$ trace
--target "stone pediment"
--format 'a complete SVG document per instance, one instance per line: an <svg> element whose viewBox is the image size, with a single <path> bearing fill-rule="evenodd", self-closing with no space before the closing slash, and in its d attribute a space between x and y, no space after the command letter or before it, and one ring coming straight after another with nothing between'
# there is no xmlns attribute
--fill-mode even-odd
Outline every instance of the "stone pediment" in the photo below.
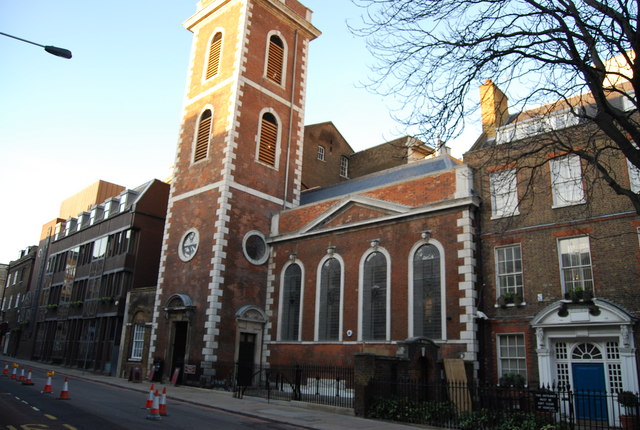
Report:
<svg viewBox="0 0 640 430"><path fill-rule="evenodd" d="M598 326L628 324L632 323L634 320L630 313L618 305L607 300L597 298L590 302L573 303L566 301L558 301L548 306L539 312L534 318L530 324L534 327L566 327L570 325Z"/></svg>
<svg viewBox="0 0 640 430"><path fill-rule="evenodd" d="M302 232L308 232L356 224L407 212L411 209L406 206L361 196L352 196L342 200L307 224L302 230Z"/></svg>

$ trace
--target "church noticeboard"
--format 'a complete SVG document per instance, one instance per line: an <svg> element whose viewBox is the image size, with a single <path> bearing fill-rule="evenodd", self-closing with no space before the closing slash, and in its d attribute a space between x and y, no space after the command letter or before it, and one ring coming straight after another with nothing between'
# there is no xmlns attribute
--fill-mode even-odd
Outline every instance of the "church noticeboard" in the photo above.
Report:
<svg viewBox="0 0 640 430"><path fill-rule="evenodd" d="M539 412L558 412L558 397L556 393L550 392L542 391L534 393L535 397L536 411Z"/></svg>

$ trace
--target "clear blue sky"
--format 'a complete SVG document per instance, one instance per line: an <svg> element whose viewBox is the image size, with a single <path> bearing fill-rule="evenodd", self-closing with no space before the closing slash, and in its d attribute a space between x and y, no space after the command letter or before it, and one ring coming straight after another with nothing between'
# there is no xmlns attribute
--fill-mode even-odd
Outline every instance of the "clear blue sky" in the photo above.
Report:
<svg viewBox="0 0 640 430"><path fill-rule="evenodd" d="M0 35L0 149L1 153L0 178L3 194L0 216L0 264L18 258L20 250L37 243L42 225L57 216L61 201L100 179L133 188L153 178L166 179L173 163L179 128L192 34L181 26L196 10L196 0L115 0L105 1L59 0L3 0L0 4L0 31L43 44L67 48L73 52L73 59L67 60L49 55L41 49ZM348 0L302 0L314 11L313 22L324 34L310 45L306 114L306 124L332 120L355 150L360 150L408 133L390 117L391 102L369 93L359 85L368 76L371 63L364 41L351 35L346 26L347 21L357 21L361 11ZM469 147L471 142L452 144L456 156Z"/></svg>

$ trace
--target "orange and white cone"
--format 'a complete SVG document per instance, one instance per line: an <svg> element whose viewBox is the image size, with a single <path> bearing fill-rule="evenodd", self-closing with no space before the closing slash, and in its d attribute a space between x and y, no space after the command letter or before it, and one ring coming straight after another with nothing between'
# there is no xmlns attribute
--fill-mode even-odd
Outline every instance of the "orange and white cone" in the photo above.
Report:
<svg viewBox="0 0 640 430"><path fill-rule="evenodd" d="M21 369L21 371L20 375L18 379L18 382L24 382L25 378L25 366L23 365Z"/></svg>
<svg viewBox="0 0 640 430"><path fill-rule="evenodd" d="M161 418L159 411L159 397L158 390L155 390L154 397L150 411L149 415L146 418L150 420L160 420Z"/></svg>
<svg viewBox="0 0 640 430"><path fill-rule="evenodd" d="M163 391L160 397L159 406L159 414L162 416L167 416L166 399L166 387L164 387Z"/></svg>
<svg viewBox="0 0 640 430"><path fill-rule="evenodd" d="M5 362L5 366L2 373L3 376L9 376L9 363L7 362Z"/></svg>
<svg viewBox="0 0 640 430"><path fill-rule="evenodd" d="M22 385L34 385L33 381L32 380L32 370L30 367L26 378L22 383Z"/></svg>
<svg viewBox="0 0 640 430"><path fill-rule="evenodd" d="M12 380L16 380L17 378L17 368L20 367L16 364L18 363L14 363L12 367L13 367L13 369L10 378Z"/></svg>
<svg viewBox="0 0 640 430"><path fill-rule="evenodd" d="M65 377L64 383L60 395L58 399L63 400L70 400L69 394L68 383L68 377Z"/></svg>
<svg viewBox="0 0 640 430"><path fill-rule="evenodd" d="M52 393L52 371L51 371L47 373L47 381L43 390L42 393L48 393L46 394Z"/></svg>
<svg viewBox="0 0 640 430"><path fill-rule="evenodd" d="M154 384L152 384L150 388L145 406L146 409L151 409L153 404L154 396Z"/></svg>

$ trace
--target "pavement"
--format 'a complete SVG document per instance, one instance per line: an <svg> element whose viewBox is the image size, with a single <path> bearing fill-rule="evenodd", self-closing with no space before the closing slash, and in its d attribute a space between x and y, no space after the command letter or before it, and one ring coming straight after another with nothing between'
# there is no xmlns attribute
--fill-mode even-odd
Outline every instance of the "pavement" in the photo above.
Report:
<svg viewBox="0 0 640 430"><path fill-rule="evenodd" d="M170 410L172 400L216 409L227 412L268 420L274 422L295 425L303 428L331 430L345 429L354 430L362 429L373 430L416 430L416 428L436 430L440 428L425 426L416 426L387 421L367 419L355 416L352 409L334 407L294 401L269 400L262 398L245 396L241 399L234 397L232 392L188 386L181 386L156 384L156 388L167 386L167 410ZM150 386L149 382L131 382L126 379L103 375L77 369L24 360L17 360L11 357L1 356L0 363L4 369L4 361L15 363L43 371L54 370L57 376L66 376L98 382L117 387L121 387L147 394ZM70 386L69 392L73 391Z"/></svg>

